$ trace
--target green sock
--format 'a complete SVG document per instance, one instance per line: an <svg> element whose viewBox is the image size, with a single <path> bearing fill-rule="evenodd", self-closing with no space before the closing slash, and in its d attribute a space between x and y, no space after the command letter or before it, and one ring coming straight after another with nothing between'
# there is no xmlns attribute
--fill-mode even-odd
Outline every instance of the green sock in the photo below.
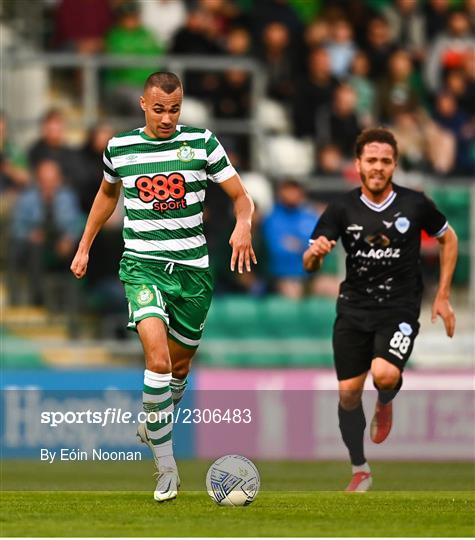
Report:
<svg viewBox="0 0 475 540"><path fill-rule="evenodd" d="M173 377L171 378L170 387L174 406L176 407L181 400L186 389L188 381L186 377L183 379Z"/></svg>
<svg viewBox="0 0 475 540"><path fill-rule="evenodd" d="M161 374L153 372L149 370L145 370L144 375L143 400L143 407L145 412L149 413L146 424L147 430L147 434L153 445L155 458L161 463L165 463L169 464L173 459L172 437L173 421L173 414L174 408L170 386L171 373Z"/></svg>

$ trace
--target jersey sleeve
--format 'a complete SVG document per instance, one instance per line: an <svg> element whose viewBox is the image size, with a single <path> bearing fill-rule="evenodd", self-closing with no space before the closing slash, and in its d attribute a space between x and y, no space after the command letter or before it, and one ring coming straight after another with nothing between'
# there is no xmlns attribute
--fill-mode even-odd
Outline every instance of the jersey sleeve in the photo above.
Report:
<svg viewBox="0 0 475 540"><path fill-rule="evenodd" d="M341 210L334 204L329 204L317 222L309 240L309 244L312 244L314 240L320 236L324 236L330 240L338 240L340 236Z"/></svg>
<svg viewBox="0 0 475 540"><path fill-rule="evenodd" d="M439 211L432 200L423 194L422 222L421 223L422 228L432 237L441 237L447 230L449 225L446 216Z"/></svg>
<svg viewBox="0 0 475 540"><path fill-rule="evenodd" d="M220 183L230 178L236 174L236 171L231 164L227 155L223 147L214 134L209 131L209 136L206 142L207 163L205 169L208 177L215 183Z"/></svg>
<svg viewBox="0 0 475 540"><path fill-rule="evenodd" d="M112 163L110 153L110 140L103 154L103 171L105 180L111 183L118 183L121 179L117 172L115 170Z"/></svg>

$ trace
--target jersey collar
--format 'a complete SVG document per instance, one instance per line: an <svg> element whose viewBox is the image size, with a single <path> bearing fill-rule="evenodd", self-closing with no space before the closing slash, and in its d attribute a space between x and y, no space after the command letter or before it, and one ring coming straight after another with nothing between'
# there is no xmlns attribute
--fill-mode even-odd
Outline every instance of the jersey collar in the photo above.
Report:
<svg viewBox="0 0 475 540"><path fill-rule="evenodd" d="M177 125L176 127L176 131L168 137L164 138L155 138L150 136L146 134L144 130L145 130L146 126L139 128L139 135L144 139L148 141L155 142L165 142L170 140L173 139L180 134L182 125Z"/></svg>
<svg viewBox="0 0 475 540"><path fill-rule="evenodd" d="M380 203L375 203L370 200L361 192L360 199L367 207L376 212L381 212L390 206L396 197L397 194L394 190L389 193L385 200Z"/></svg>

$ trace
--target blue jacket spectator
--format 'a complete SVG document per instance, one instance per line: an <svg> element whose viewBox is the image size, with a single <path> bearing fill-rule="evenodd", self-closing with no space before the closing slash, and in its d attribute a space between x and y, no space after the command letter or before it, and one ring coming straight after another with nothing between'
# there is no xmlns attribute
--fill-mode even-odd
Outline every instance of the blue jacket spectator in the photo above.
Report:
<svg viewBox="0 0 475 540"><path fill-rule="evenodd" d="M305 205L305 192L300 184L292 180L286 180L279 185L278 192L278 201L271 212L263 222L263 230L264 238L269 257L269 270L275 281L276 288L282 294L292 297L300 297L303 293L304 278L306 274L302 265L302 255L308 245L308 240L314 227L318 215Z"/></svg>
<svg viewBox="0 0 475 540"><path fill-rule="evenodd" d="M9 265L10 292L18 289L13 282L22 273L27 273L29 288L29 301L37 305L42 305L44 301L44 277L47 272L68 273L68 268L83 225L82 215L80 211L78 198L70 188L64 186L60 167L54 160L43 160L36 167L36 185L20 195L12 212L10 237L12 238ZM13 304L17 300L12 298Z"/></svg>
<svg viewBox="0 0 475 540"><path fill-rule="evenodd" d="M42 228L47 220L47 208L42 199L41 193L39 187L32 187L20 196L14 209L12 217L12 237L19 240L24 240L28 239L32 231ZM82 224L82 217L80 212L77 198L74 192L68 187L61 187L57 192L51 202L51 216L53 220L53 224L55 228L61 236L67 236L74 240L78 239Z"/></svg>

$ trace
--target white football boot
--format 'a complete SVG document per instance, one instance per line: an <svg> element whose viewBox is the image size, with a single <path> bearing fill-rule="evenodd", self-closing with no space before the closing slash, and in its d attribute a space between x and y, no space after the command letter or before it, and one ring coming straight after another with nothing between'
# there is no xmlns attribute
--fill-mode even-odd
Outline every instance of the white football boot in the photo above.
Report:
<svg viewBox="0 0 475 540"><path fill-rule="evenodd" d="M169 500L176 498L179 486L180 486L180 480L176 466L174 467L160 467L159 460L155 455L153 443L151 441L148 436L145 423L140 423L137 429L137 440L147 445L151 450L157 470L156 476L158 474L157 485L154 494L154 499L159 502Z"/></svg>
<svg viewBox="0 0 475 540"><path fill-rule="evenodd" d="M180 482L177 469L172 467L162 467L158 474L157 484L154 493L154 498L156 502L161 502L173 499L177 497L178 490Z"/></svg>

